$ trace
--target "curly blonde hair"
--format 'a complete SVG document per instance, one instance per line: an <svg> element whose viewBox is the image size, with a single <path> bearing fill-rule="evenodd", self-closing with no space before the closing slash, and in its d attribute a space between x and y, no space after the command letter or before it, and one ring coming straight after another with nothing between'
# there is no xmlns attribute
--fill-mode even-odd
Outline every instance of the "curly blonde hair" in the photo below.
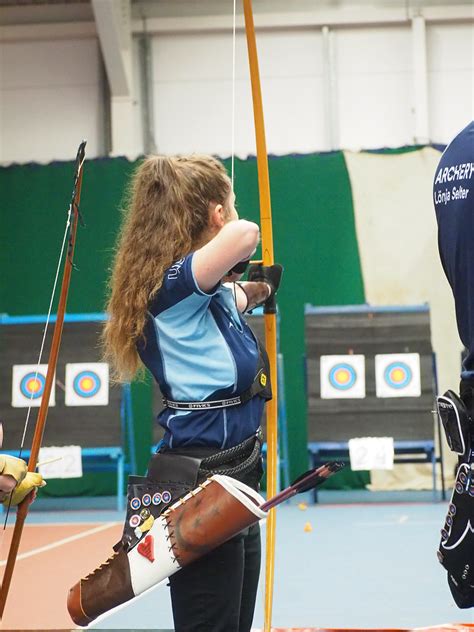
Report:
<svg viewBox="0 0 474 632"><path fill-rule="evenodd" d="M192 155L171 157L159 156L149 156L139 165L132 178L129 193L129 198L117 244L109 285L109 297L107 308L109 318L103 330L102 340L104 351L104 359L110 363L112 378L118 381L128 381L134 378L141 367L136 345L138 340L142 337L150 302L160 289L165 271L177 260L192 252L201 242L209 227L209 212L211 203L226 205L231 189L231 183L223 165L211 156Z"/></svg>

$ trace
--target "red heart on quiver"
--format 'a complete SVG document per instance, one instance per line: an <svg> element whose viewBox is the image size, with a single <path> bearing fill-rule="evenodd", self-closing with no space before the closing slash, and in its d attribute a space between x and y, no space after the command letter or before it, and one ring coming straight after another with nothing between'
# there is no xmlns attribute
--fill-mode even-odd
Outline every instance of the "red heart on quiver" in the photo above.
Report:
<svg viewBox="0 0 474 632"><path fill-rule="evenodd" d="M151 562L155 562L154 553L154 540L152 535L147 535L143 541L139 543L137 549L139 554L140 554L146 558Z"/></svg>

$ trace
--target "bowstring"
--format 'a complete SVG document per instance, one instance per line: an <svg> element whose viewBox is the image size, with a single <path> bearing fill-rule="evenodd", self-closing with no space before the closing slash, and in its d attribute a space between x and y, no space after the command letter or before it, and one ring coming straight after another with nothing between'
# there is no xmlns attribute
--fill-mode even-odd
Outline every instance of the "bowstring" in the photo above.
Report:
<svg viewBox="0 0 474 632"><path fill-rule="evenodd" d="M233 14L232 37L232 86L231 97L232 101L231 108L231 193L234 189L234 167L235 145L235 98L236 66L236 0L233 0ZM238 312L238 309L235 283L233 283L233 292L234 302Z"/></svg>
<svg viewBox="0 0 474 632"><path fill-rule="evenodd" d="M72 207L71 203L69 210L64 234L59 258L52 290L51 297L42 339L35 375L35 381L38 375L45 344L47 332L51 316L53 304L60 272L62 261L71 223ZM20 449L20 459L23 450L32 407L31 403L34 393L32 392L30 399L30 404L28 408Z"/></svg>
<svg viewBox="0 0 474 632"><path fill-rule="evenodd" d="M236 0L233 0L233 16L232 39L232 87L231 126L231 183L232 191L234 188L234 168L235 146L235 94L236 72Z"/></svg>

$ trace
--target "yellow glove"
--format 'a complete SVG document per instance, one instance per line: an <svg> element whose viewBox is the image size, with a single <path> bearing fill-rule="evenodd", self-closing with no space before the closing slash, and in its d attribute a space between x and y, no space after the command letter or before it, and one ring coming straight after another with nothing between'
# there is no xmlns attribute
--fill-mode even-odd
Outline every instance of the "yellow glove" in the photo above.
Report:
<svg viewBox="0 0 474 632"><path fill-rule="evenodd" d="M38 488L46 486L46 483L41 474L33 472L27 472L27 473L23 481L13 490L12 494L11 505L14 506L18 505L27 495ZM9 498L3 501L4 506L8 506ZM34 494L31 499L34 500Z"/></svg>
<svg viewBox="0 0 474 632"><path fill-rule="evenodd" d="M0 475L6 475L11 476L16 480L17 484L22 482L26 475L27 471L27 464L21 459L8 455L0 454Z"/></svg>

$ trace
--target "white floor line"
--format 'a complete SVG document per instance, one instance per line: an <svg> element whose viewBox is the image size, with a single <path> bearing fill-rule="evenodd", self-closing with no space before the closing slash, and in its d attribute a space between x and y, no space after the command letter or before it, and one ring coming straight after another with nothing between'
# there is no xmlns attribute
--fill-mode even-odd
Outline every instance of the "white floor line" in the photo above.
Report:
<svg viewBox="0 0 474 632"><path fill-rule="evenodd" d="M55 542L26 552L18 555L17 560L21 560L51 550L60 546L64 545L105 530L117 525L121 523L115 522L113 523L107 523L72 536L59 540ZM0 561L0 567L5 566L7 561L7 559Z"/></svg>

